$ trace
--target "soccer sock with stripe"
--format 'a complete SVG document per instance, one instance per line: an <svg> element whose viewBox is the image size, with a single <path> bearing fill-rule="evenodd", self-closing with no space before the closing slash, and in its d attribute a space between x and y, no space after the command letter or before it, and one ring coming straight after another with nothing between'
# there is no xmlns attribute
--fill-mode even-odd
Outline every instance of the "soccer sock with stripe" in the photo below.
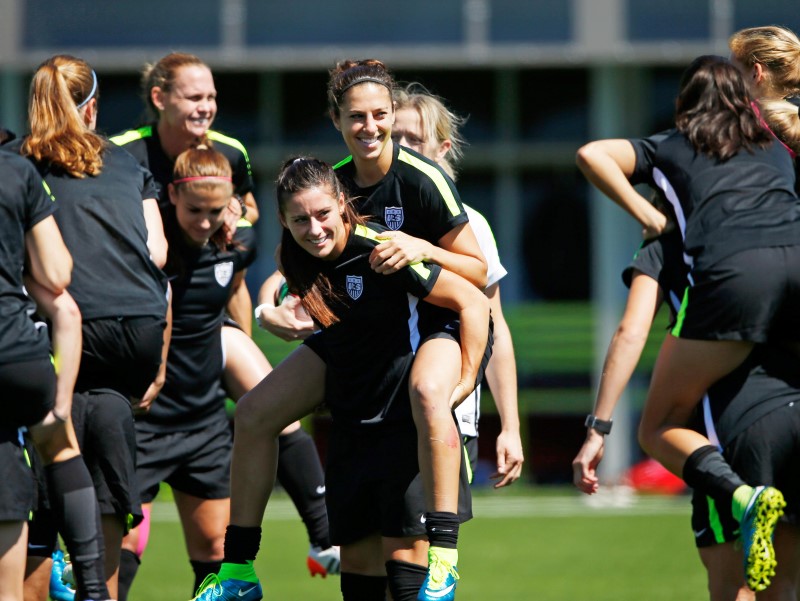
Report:
<svg viewBox="0 0 800 601"><path fill-rule="evenodd" d="M425 525L429 542L432 547L438 547L450 549L457 549L459 526L459 518L457 514L449 512L427 512Z"/></svg>
<svg viewBox="0 0 800 601"><path fill-rule="evenodd" d="M76 598L83 600L104 600L110 597L105 581L104 562L104 552L100 512L92 480L82 456L78 455L65 461L53 463L45 467L45 471L52 510L70 555L76 580L77 588Z"/></svg>
<svg viewBox="0 0 800 601"><path fill-rule="evenodd" d="M734 518L737 514L734 493L741 487L746 485L742 479L735 473L715 446L707 445L694 451L686 460L683 471L683 478L687 485L712 498L720 507L731 506L734 510Z"/></svg>
<svg viewBox="0 0 800 601"><path fill-rule="evenodd" d="M306 527L310 543L324 549L331 547L325 499L325 476L314 441L308 433L301 428L289 434L278 436L279 450L277 473L278 480L289 495Z"/></svg>

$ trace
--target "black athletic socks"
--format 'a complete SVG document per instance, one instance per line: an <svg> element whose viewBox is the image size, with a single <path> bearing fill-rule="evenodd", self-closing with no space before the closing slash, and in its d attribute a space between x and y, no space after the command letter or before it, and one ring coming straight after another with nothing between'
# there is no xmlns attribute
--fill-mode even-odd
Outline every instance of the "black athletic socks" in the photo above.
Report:
<svg viewBox="0 0 800 601"><path fill-rule="evenodd" d="M127 601L129 592L141 562L137 554L127 549L122 549L120 556L120 563L118 581L118 601Z"/></svg>
<svg viewBox="0 0 800 601"><path fill-rule="evenodd" d="M342 594L343 601L385 601L386 597L386 587L387 581L386 577L380 576L369 576L344 572L341 575L341 581L340 585Z"/></svg>
<svg viewBox="0 0 800 601"><path fill-rule="evenodd" d="M62 536L70 554L77 585L76 597L81 600L104 600L110 597L105 583L104 562L104 550L99 508L92 480L81 455L62 462L53 463L45 467L45 471L52 510Z"/></svg>
<svg viewBox="0 0 800 601"><path fill-rule="evenodd" d="M683 471L683 478L689 486L710 497L720 506L730 506L734 491L740 486L746 484L731 468L715 446L707 445L696 450L686 460Z"/></svg>
<svg viewBox="0 0 800 601"><path fill-rule="evenodd" d="M254 561L259 550L261 537L261 527L242 527L233 525L229 525L226 530L224 545L224 562L229 563L245 564L249 561Z"/></svg>
<svg viewBox="0 0 800 601"><path fill-rule="evenodd" d="M386 566L388 587L392 597L393 601L415 601L427 575L427 567L403 561L393 560L388 560Z"/></svg>
<svg viewBox="0 0 800 601"><path fill-rule="evenodd" d="M325 499L325 477L316 447L311 436L302 428L287 435L279 436L279 453L277 473L279 482L289 495L306 527L310 543L324 549L331 547Z"/></svg>
<svg viewBox="0 0 800 601"><path fill-rule="evenodd" d="M220 561L205 561L189 560L195 576L194 586L192 590L192 596L197 591L202 583L209 574L216 574L219 572L222 562Z"/></svg>
<svg viewBox="0 0 800 601"><path fill-rule="evenodd" d="M457 514L448 512L427 512L425 525L429 542L431 546L453 549L457 548L459 526L460 522Z"/></svg>

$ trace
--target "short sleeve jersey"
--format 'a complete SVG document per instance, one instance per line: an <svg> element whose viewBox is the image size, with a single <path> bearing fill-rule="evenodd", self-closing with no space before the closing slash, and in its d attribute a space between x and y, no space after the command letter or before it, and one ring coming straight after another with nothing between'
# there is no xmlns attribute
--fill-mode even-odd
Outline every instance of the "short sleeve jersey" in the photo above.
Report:
<svg viewBox="0 0 800 601"><path fill-rule="evenodd" d="M224 309L228 301L235 274L250 265L256 256L252 249L230 247L221 251L211 242L201 248L191 247L170 236L171 253L179 255L179 261L170 260L165 268L172 287L172 306L173 316L172 335L167 362L166 383L147 416L137 418L138 428L148 431L182 431L202 428L224 417L224 395L219 382L224 368L221 335Z"/></svg>
<svg viewBox="0 0 800 601"><path fill-rule="evenodd" d="M500 261L497 245L489 223L483 215L468 205L463 205L469 217L469 222L476 237L480 248L487 261L487 288L499 282L508 273ZM478 385L474 391L454 410L463 436L478 437L478 423L480 416L480 399L481 385Z"/></svg>
<svg viewBox="0 0 800 601"><path fill-rule="evenodd" d="M30 316L35 312L35 304L26 293L23 284L23 273L26 253L25 234L43 220L55 212L55 204L47 192L43 181L29 161L11 152L0 150L0 181L4 182L0 188L0 316L0 364L47 358L49 354L49 344L46 330L37 328Z"/></svg>
<svg viewBox="0 0 800 601"><path fill-rule="evenodd" d="M414 151L396 144L393 148L393 161L388 173L376 184L368 188L360 188L355 182L355 166L351 155L334 167L348 194L354 200L356 212L392 230L399 230L437 245L440 238L457 226L469 220L454 184L439 166Z"/></svg>
<svg viewBox="0 0 800 601"><path fill-rule="evenodd" d="M175 161L167 156L162 147L156 124L152 123L138 128L121 133L110 138L112 142L123 147L135 157L138 162L152 173L158 186L158 201L163 207L169 204L167 185L171 182ZM210 129L206 134L213 143L213 148L223 154L231 164L234 193L242 195L253 191L254 185L249 157L245 148L237 139L222 134Z"/></svg>
<svg viewBox="0 0 800 601"><path fill-rule="evenodd" d="M391 275L378 274L370 268L368 257L373 248L379 243L374 237L387 228L372 223L354 227L342 254L333 261L319 261L321 272L328 277L335 291L335 299L328 304L340 321L318 333L305 342L326 362L326 402L338 426L360 427L411 419L408 392L408 376L419 341L418 318L418 304L432 289L441 271L438 265L422 263L413 264Z"/></svg>
<svg viewBox="0 0 800 601"><path fill-rule="evenodd" d="M113 317L164 316L166 309L164 273L152 262L147 244L148 234L143 211L143 200L156 198L156 188L151 174L139 165L129 153L115 145L109 144L102 154L103 166L99 175L76 178L45 162L34 162L55 198L58 210L55 217L65 242L73 258L72 280L68 290L79 306L84 320Z"/></svg>
<svg viewBox="0 0 800 601"><path fill-rule="evenodd" d="M723 258L747 249L799 244L800 237L800 204L794 192L795 178L793 159L785 147L775 140L765 149L755 148L750 151L743 150L724 162L695 151L688 139L681 133L674 129L647 138L630 140L636 155L635 171L631 179L632 183L648 183L662 191L674 210L679 228L683 235L686 252L694 265L701 257L704 265L711 265Z"/></svg>

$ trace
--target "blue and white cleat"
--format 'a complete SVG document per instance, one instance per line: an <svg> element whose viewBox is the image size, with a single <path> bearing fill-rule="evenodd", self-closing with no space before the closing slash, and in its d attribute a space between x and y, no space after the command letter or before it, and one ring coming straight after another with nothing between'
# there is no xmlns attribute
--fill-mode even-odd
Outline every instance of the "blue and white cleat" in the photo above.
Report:
<svg viewBox="0 0 800 601"><path fill-rule="evenodd" d="M263 597L262 587L258 581L254 582L234 579L229 579L221 580L217 574L209 574L199 587L196 594L192 601L260 601Z"/></svg>
<svg viewBox="0 0 800 601"><path fill-rule="evenodd" d="M456 566L458 558L457 550L438 547L430 547L428 555L429 562L428 573L417 597L418 601L450 601L454 599L457 582L460 578Z"/></svg>
<svg viewBox="0 0 800 601"><path fill-rule="evenodd" d="M752 590L757 592L765 590L771 583L771 579L775 574L777 562L773 545L773 535L779 518L783 515L786 504L782 494L778 489L772 487L758 486L754 490L745 510L740 525L740 535L743 543L745 576L747 584Z"/></svg>
<svg viewBox="0 0 800 601"><path fill-rule="evenodd" d="M65 559L63 551L59 549L52 554L53 563L51 570L49 588L49 596L54 601L74 601L75 597L75 589L63 579L65 570L68 570L68 564Z"/></svg>

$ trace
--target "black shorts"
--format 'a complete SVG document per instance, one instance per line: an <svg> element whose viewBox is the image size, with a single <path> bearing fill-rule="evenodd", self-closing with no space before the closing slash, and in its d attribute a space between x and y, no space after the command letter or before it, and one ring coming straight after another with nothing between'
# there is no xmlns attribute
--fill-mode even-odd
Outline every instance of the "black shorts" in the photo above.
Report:
<svg viewBox="0 0 800 601"><path fill-rule="evenodd" d="M23 522L28 520L36 502L36 485L34 475L24 447L22 433L19 429L3 426L0 430L0 478L2 482L0 489L0 521Z"/></svg>
<svg viewBox="0 0 800 601"><path fill-rule="evenodd" d="M129 401L116 391L105 389L73 394L72 418L82 455L92 478L101 514L118 516L126 530L140 523L143 516L139 499L139 488L136 478L136 438L133 417Z"/></svg>
<svg viewBox="0 0 800 601"><path fill-rule="evenodd" d="M800 514L800 480L797 476L797 467L800 463L800 403L789 403L763 416L732 440L722 453L733 469L748 485L771 485L781 490L787 503L783 520L797 525ZM700 547L736 540L738 533L738 523L732 518L730 506L719 508L709 499L695 492L693 498L692 528L695 532L696 544Z"/></svg>
<svg viewBox="0 0 800 601"><path fill-rule="evenodd" d="M425 499L417 458L417 437L413 423L385 427L337 429L334 422L329 441L326 474L326 502L330 527L331 542L335 545L351 544L375 533L385 537L413 537L426 535L424 517L426 512ZM467 474L466 462L462 460L459 494L459 518L462 523L472 518L471 495Z"/></svg>
<svg viewBox="0 0 800 601"><path fill-rule="evenodd" d="M147 431L137 428L137 475L142 503L149 503L157 496L160 482L166 482L175 490L203 499L224 499L230 497L230 466L232 446L232 432L227 420L221 419L207 427L195 430L164 433Z"/></svg>
<svg viewBox="0 0 800 601"><path fill-rule="evenodd" d="M79 375L75 390L80 392L95 389L111 389L120 392L123 396L141 398L157 375L161 362L164 329L166 324L164 317L144 316L95 319L83 322L83 350Z"/></svg>
<svg viewBox="0 0 800 601"><path fill-rule="evenodd" d="M681 338L703 340L741 340L762 343L769 341L800 341L800 313L796 309L800 301L800 245L745 250L726 257L709 266L703 265L701 257L692 269L691 275L693 282L686 291L672 334Z"/></svg>
<svg viewBox="0 0 800 601"><path fill-rule="evenodd" d="M453 340L460 345L460 320L452 317L454 312L443 310L432 313L428 307L428 311L420 313L420 347L426 340L442 338ZM487 343L476 379L474 387L479 386L483 380L486 368L492 355L493 345L493 321L490 317ZM437 306L432 309L442 309Z"/></svg>
<svg viewBox="0 0 800 601"><path fill-rule="evenodd" d="M4 400L2 408L3 416L3 427L8 427L15 431L20 427L27 427L39 423L53 409L55 397L56 379L54 367L50 358L43 358L28 361L0 364L0 386L3 392Z"/></svg>

